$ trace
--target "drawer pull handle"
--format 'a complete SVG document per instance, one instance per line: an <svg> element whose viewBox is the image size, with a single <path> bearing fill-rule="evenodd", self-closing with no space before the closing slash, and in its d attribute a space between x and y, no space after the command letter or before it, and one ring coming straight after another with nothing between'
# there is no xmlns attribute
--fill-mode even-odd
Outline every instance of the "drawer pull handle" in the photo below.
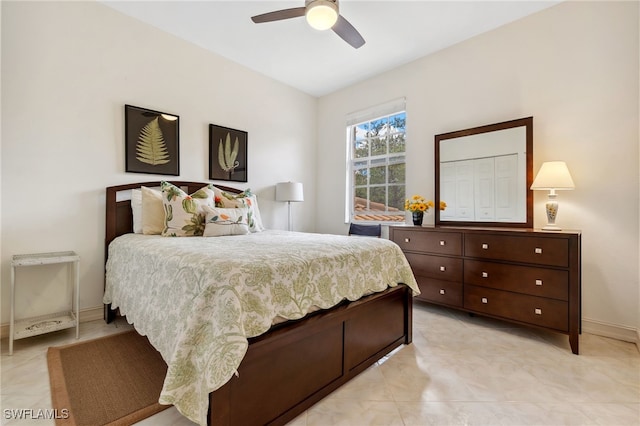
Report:
<svg viewBox="0 0 640 426"><path fill-rule="evenodd" d="M404 242L409 243L410 241L410 237L409 239L408 237L404 239Z"/></svg>
<svg viewBox="0 0 640 426"><path fill-rule="evenodd" d="M440 266L439 268L441 272L445 272L446 271L446 267L444 266Z"/></svg>
<svg viewBox="0 0 640 426"><path fill-rule="evenodd" d="M440 246L444 246L446 245L446 241L444 240L440 240L439 243Z"/></svg>
<svg viewBox="0 0 640 426"><path fill-rule="evenodd" d="M488 303L488 299L484 297L482 298L481 299L481 300L483 304L487 304Z"/></svg>
<svg viewBox="0 0 640 426"><path fill-rule="evenodd" d="M535 285L537 286L541 286L543 285L543 281L539 279L536 279L535 281Z"/></svg>
<svg viewBox="0 0 640 426"><path fill-rule="evenodd" d="M542 315L542 310L538 308L535 308L535 314L538 315Z"/></svg>
<svg viewBox="0 0 640 426"><path fill-rule="evenodd" d="M442 296L443 295L445 294L445 290L444 289L440 289L439 292Z"/></svg>
<svg viewBox="0 0 640 426"><path fill-rule="evenodd" d="M543 252L542 248L535 248L535 253L538 254L542 254Z"/></svg>
<svg viewBox="0 0 640 426"><path fill-rule="evenodd" d="M490 246L486 243L483 243L481 247L482 247L483 250L487 250L489 247Z"/></svg>
<svg viewBox="0 0 640 426"><path fill-rule="evenodd" d="M488 273L486 272L482 272L482 276L483 278L487 278L488 277Z"/></svg>

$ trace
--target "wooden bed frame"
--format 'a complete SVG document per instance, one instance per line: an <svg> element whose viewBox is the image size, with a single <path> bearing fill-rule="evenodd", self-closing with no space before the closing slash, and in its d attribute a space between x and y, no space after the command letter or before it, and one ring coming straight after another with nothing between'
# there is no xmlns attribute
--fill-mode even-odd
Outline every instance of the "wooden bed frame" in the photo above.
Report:
<svg viewBox="0 0 640 426"><path fill-rule="evenodd" d="M397 347L412 342L412 291L403 284L352 302L344 302L332 309L318 311L300 320L279 324L263 335L250 339L247 353L238 370L239 374L210 395L208 423L212 425L279 425L287 423ZM130 200L117 200L117 193L144 186L157 188L161 182L147 182L106 187L106 223L105 260L108 255L108 244L118 236L133 231ZM191 193L208 184L199 182L171 181L176 185ZM106 323L111 322L117 313L105 305L104 316ZM238 189L217 185L220 189L239 194Z"/></svg>

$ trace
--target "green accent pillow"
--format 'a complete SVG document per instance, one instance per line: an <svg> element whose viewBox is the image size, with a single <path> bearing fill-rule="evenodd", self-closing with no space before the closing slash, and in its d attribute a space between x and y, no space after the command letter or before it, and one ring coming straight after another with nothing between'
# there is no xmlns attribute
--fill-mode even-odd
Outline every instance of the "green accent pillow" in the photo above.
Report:
<svg viewBox="0 0 640 426"><path fill-rule="evenodd" d="M165 216L165 225L161 235L166 236L174 236L178 237L191 236L202 236L205 228L205 206L215 207L215 195L212 185L206 186L189 195L178 187L168 182L161 182L162 199Z"/></svg>
<svg viewBox="0 0 640 426"><path fill-rule="evenodd" d="M238 194L226 192L214 186L215 194L215 206L223 208L245 208L249 210L247 214L250 232L260 232L265 230L261 218L258 206L257 196L248 189Z"/></svg>

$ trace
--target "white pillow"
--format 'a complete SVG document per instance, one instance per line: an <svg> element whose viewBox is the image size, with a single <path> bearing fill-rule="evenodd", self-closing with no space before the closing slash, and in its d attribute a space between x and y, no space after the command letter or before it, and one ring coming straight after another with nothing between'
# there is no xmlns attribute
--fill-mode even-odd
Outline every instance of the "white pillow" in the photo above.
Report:
<svg viewBox="0 0 640 426"><path fill-rule="evenodd" d="M211 185L206 186L189 195L178 187L168 182L161 182L162 196L162 200L165 217L164 223L165 225L162 231L162 236L174 236L178 237L193 236L202 236L205 228L205 213L203 209L206 206L215 207L215 194Z"/></svg>
<svg viewBox="0 0 640 426"><path fill-rule="evenodd" d="M248 189L238 194L226 192L214 186L216 200L215 207L230 208L246 208L249 210L247 215L248 217L249 228L251 232L260 232L265 230L261 218L258 206L257 197Z"/></svg>
<svg viewBox="0 0 640 426"><path fill-rule="evenodd" d="M206 223L203 236L208 237L235 235L243 235L250 234L248 219L249 210L246 208L212 208L205 205L204 210L206 214Z"/></svg>
<svg viewBox="0 0 640 426"><path fill-rule="evenodd" d="M142 233L145 234L157 235L161 234L164 228L165 217L161 191L146 187L141 187L142 199Z"/></svg>
<svg viewBox="0 0 640 426"><path fill-rule="evenodd" d="M130 203L131 203L132 214L133 220L133 232L138 234L142 234L142 193L140 189L133 189Z"/></svg>

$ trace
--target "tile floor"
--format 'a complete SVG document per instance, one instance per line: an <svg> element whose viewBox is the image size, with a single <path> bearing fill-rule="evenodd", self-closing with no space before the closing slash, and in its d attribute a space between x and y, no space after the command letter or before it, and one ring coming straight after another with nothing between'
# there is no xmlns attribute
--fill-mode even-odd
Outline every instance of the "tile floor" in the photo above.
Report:
<svg viewBox="0 0 640 426"><path fill-rule="evenodd" d="M416 302L414 306L414 336L412 345L401 347L295 419L290 425L520 425L640 425L640 353L634 344L587 334L580 336L581 355L577 356L570 352L567 336L535 330ZM51 407L46 357L46 348L75 342L73 329L14 342L14 356L8 356L8 339L2 339L1 375L2 425L52 425L53 421L7 419L5 409L18 408L42 409ZM107 325L100 321L81 324L81 339L89 339L121 331L131 326L119 319L115 324ZM139 423L139 425L193 425L172 408Z"/></svg>

